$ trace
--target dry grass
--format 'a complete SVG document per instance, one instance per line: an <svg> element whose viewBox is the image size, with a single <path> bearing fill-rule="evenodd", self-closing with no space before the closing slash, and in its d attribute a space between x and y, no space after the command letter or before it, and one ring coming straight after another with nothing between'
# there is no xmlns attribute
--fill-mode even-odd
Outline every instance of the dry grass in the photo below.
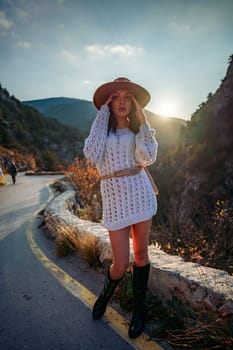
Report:
<svg viewBox="0 0 233 350"><path fill-rule="evenodd" d="M216 319L210 319L206 313L197 313L174 297L166 306L157 296L148 291L146 299L146 303L148 311L146 331L152 340L162 340L168 342L174 349L189 349L210 350L217 349L228 350L233 349L233 320L232 315L216 315ZM114 299L120 306L122 310L128 313L132 313L133 305L132 274L129 271L119 285L114 295Z"/></svg>
<svg viewBox="0 0 233 350"><path fill-rule="evenodd" d="M204 203L199 211L193 206L196 212L196 216L200 216L202 218L196 219L197 223L195 225L192 221L180 224L177 219L176 206L170 211L168 216L169 220L169 225L165 224L155 225L152 229L151 242L158 242L162 250L171 255L178 255L184 258L185 261L189 261L201 264L201 265L219 269L226 271L233 276L233 237L232 233L233 223L233 210L230 202L217 200L214 208L211 213L208 210L208 206Z"/></svg>
<svg viewBox="0 0 233 350"><path fill-rule="evenodd" d="M56 230L57 234L56 241L56 255L60 257L65 256L73 252L77 252L86 259L90 267L98 267L101 265L99 257L100 257L100 253L99 242L97 238L93 235L83 233L79 233L76 229L70 226L63 224L56 224Z"/></svg>
<svg viewBox="0 0 233 350"><path fill-rule="evenodd" d="M132 278L132 273L129 271L128 270L124 278L120 283L114 294L114 300L120 305L121 309L127 312L131 312L133 307L133 297Z"/></svg>
<svg viewBox="0 0 233 350"><path fill-rule="evenodd" d="M228 331L223 323L219 320L208 324L203 322L198 321L195 326L181 330L167 330L168 342L173 346L181 348L198 349L206 350L215 349L230 350L233 346L233 339L229 329Z"/></svg>

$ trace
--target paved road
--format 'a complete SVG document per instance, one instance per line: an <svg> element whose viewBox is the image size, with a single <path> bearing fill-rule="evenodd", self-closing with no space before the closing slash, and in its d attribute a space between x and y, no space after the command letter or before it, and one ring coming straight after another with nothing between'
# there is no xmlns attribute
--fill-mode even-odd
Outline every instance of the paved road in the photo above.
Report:
<svg viewBox="0 0 233 350"><path fill-rule="evenodd" d="M55 179L51 176L34 177L18 174L16 185L9 184L0 188L0 350L19 350L23 349L38 350L84 350L131 349L135 348L122 338L110 327L103 321L93 321L90 315L90 310L77 298L73 296L49 273L35 256L30 248L26 235L26 228L29 220L33 214L48 198L47 184Z"/></svg>

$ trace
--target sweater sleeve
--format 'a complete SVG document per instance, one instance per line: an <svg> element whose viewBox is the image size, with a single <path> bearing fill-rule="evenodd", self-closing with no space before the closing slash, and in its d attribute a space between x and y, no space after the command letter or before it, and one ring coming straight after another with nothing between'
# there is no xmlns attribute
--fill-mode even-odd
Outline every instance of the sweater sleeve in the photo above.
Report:
<svg viewBox="0 0 233 350"><path fill-rule="evenodd" d="M157 141L154 136L155 132L148 124L141 124L139 132L136 136L135 158L138 163L143 166L147 166L150 165L155 162L157 155L158 142Z"/></svg>
<svg viewBox="0 0 233 350"><path fill-rule="evenodd" d="M84 145L84 149L83 149L85 157L89 160L94 163L98 166L102 165L101 164L104 152L106 141L108 127L109 115L110 114L109 109L107 105L102 105L92 125L89 136L86 139Z"/></svg>

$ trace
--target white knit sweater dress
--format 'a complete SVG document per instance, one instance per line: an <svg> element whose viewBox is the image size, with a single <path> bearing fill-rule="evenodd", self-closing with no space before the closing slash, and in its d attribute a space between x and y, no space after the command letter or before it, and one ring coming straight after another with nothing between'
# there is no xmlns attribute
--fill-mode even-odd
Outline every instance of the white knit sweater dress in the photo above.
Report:
<svg viewBox="0 0 233 350"><path fill-rule="evenodd" d="M135 134L127 128L123 129L117 129L116 134L111 132L108 133L109 109L107 105L103 105L97 115L94 121L89 135L84 144L84 153L86 158L95 164L100 175L106 175L123 169L132 167L136 165L148 166L156 161L158 143L154 137L154 130L150 128L148 124L142 124L138 134ZM101 189L103 213L103 225L109 230L117 230L148 219L152 217L156 212L157 206L156 198L146 172L142 169L138 174L129 176L115 177L101 180Z"/></svg>

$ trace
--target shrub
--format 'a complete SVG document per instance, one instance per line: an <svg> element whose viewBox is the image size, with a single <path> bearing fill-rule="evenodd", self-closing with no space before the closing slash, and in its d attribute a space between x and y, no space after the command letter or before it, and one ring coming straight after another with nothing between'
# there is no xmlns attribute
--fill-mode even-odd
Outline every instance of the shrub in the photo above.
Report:
<svg viewBox="0 0 233 350"><path fill-rule="evenodd" d="M82 203L82 207L79 213L82 218L91 220L97 222L99 222L101 218L102 208L101 202L100 183L100 177L96 169L90 162L85 159L76 158L74 163L68 167L67 174L68 181L78 190L80 198Z"/></svg>

